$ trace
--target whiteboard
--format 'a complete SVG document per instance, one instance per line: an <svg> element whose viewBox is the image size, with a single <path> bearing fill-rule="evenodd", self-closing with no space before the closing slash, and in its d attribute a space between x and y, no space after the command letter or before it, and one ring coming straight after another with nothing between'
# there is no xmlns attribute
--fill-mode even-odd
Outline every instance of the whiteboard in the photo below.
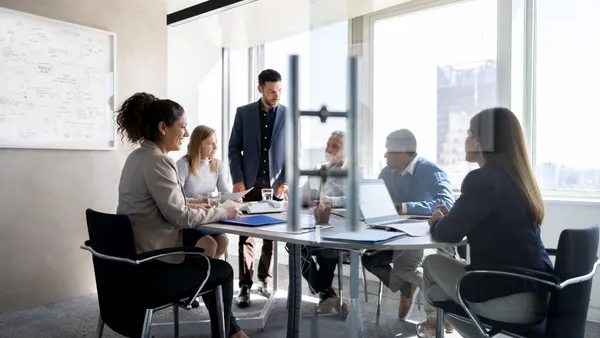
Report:
<svg viewBox="0 0 600 338"><path fill-rule="evenodd" d="M0 148L28 148L100 150L114 149L116 133L114 114L115 70L115 34L104 31L6 9L0 7Z"/></svg>

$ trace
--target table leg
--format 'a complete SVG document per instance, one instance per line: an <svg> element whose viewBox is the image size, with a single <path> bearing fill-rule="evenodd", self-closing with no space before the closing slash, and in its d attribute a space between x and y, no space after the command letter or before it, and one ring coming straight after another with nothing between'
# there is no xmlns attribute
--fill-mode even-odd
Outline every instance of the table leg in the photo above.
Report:
<svg viewBox="0 0 600 338"><path fill-rule="evenodd" d="M352 338L356 338L363 337L363 325L362 323L363 319L361 315L361 309L359 297L359 252L352 250L350 253L350 312L351 319L350 322L350 333Z"/></svg>
<svg viewBox="0 0 600 338"><path fill-rule="evenodd" d="M437 309L436 319L437 323L436 334L436 338L444 338L445 329L444 324L444 314L443 310L439 309Z"/></svg>
<svg viewBox="0 0 600 338"><path fill-rule="evenodd" d="M301 297L302 293L301 274L301 245L295 244L290 245L289 256L289 282L288 305L288 313L287 338L300 338L301 312Z"/></svg>
<svg viewBox="0 0 600 338"><path fill-rule="evenodd" d="M273 296L277 293L278 287L278 243L277 241L273 241L273 271Z"/></svg>

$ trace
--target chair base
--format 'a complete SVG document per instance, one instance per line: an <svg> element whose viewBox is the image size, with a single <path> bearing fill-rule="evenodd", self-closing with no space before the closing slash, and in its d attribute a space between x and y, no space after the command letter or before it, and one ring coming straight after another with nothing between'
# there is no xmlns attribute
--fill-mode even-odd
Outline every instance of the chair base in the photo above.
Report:
<svg viewBox="0 0 600 338"><path fill-rule="evenodd" d="M98 324L96 332L96 338L101 338L103 334L104 324L104 323L101 317L99 316L98 320Z"/></svg>
<svg viewBox="0 0 600 338"><path fill-rule="evenodd" d="M276 290L267 301L259 316L251 318L237 318L237 321L243 331L257 330L265 328L273 308L277 300L285 300L287 295L287 291L281 290ZM193 321L179 321L179 334L182 336L197 334L199 332L210 332L211 327L209 320L197 320ZM156 323L151 326L152 334L158 336L172 336L174 329L174 323Z"/></svg>

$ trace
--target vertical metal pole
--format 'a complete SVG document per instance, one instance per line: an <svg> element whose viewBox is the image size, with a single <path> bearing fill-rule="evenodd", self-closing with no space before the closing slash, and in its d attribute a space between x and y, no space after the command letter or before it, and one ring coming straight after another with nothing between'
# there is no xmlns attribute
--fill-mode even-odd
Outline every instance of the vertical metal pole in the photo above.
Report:
<svg viewBox="0 0 600 338"><path fill-rule="evenodd" d="M248 90L247 97L248 102L253 102L257 89L255 85L255 79L258 74L255 73L256 66L255 47L250 47L248 50L248 65L247 63L248 71L248 76L247 80Z"/></svg>
<svg viewBox="0 0 600 338"><path fill-rule="evenodd" d="M299 58L297 55L291 55L289 72L290 76L290 106L286 118L286 142L287 146L286 169L286 180L289 186L288 197L288 228L295 231L299 229L300 221L300 208L299 169L298 165L299 153L299 131L298 124L300 115L298 95L299 97L299 78L298 74ZM289 270L290 272L288 302L288 323L287 338L298 338L300 334L301 300L301 274L299 273L301 266L301 246L296 244L290 245L289 260Z"/></svg>
<svg viewBox="0 0 600 338"><path fill-rule="evenodd" d="M347 135L345 141L347 144L348 153L347 160L347 197L346 206L348 213L347 220L352 231L358 231L359 227L358 206L359 187L358 182L358 130L359 104L358 57L352 56L348 59L347 116ZM352 318L351 323L351 337L362 337L362 319L360 313L360 305L358 301L358 272L359 256L358 252L354 250L350 252L350 305Z"/></svg>
<svg viewBox="0 0 600 338"><path fill-rule="evenodd" d="M222 48L222 96L221 129L221 148L221 157L227 167L229 162L228 157L228 153L226 145L229 143L230 127L230 118L229 120L230 112L230 82L231 78L230 65L230 52L228 48Z"/></svg>
<svg viewBox="0 0 600 338"><path fill-rule="evenodd" d="M536 99L535 101L536 94L535 90L536 86L535 82L536 78L536 30L537 26L536 19L536 0L526 0L525 5L525 66L524 64L525 72L524 100L524 128L526 131L526 136L529 147L529 153L534 171L536 164Z"/></svg>
<svg viewBox="0 0 600 338"><path fill-rule="evenodd" d="M288 226L291 231L298 231L300 223L300 213L301 209L299 185L299 166L298 162L299 156L299 130L298 126L300 117L299 100L299 59L298 55L290 55L290 62L289 76L290 80L290 105L288 114L286 117L287 140L286 175L286 180L289 186L288 197Z"/></svg>
<svg viewBox="0 0 600 338"><path fill-rule="evenodd" d="M174 334L174 338L179 338L179 307L178 305L174 305L172 306L173 316L173 320Z"/></svg>
<svg viewBox="0 0 600 338"><path fill-rule="evenodd" d="M220 284L213 292L217 293L216 294L217 317L218 324L219 328L219 334L221 337L225 337L226 333L224 314L223 291L222 287Z"/></svg>
<svg viewBox="0 0 600 338"><path fill-rule="evenodd" d="M358 127L359 103L358 58L353 56L348 59L348 73L347 104L347 131L345 143L348 150L347 163L347 183L348 181L346 195L347 197L346 206L348 213L347 219L352 231L358 231L359 227L358 206L358 197L359 193L358 184Z"/></svg>
<svg viewBox="0 0 600 338"><path fill-rule="evenodd" d="M278 241L273 241L273 296L272 294L273 298L277 292L278 288L278 272L279 274L278 267L279 269L278 263L279 265L278 258Z"/></svg>
<svg viewBox="0 0 600 338"><path fill-rule="evenodd" d="M512 53L513 9L512 5L514 1L497 1L497 71L496 73L497 77L496 81L497 85L497 104L500 106L513 109L512 104L511 86L512 80Z"/></svg>
<svg viewBox="0 0 600 338"><path fill-rule="evenodd" d="M438 338L444 338L445 329L444 324L444 312L443 310L438 308L436 311L436 333L435 337Z"/></svg>
<svg viewBox="0 0 600 338"><path fill-rule="evenodd" d="M344 299L343 284L343 267L344 255L344 251L340 250L338 254L338 298L340 310L342 308ZM343 317L343 313L341 310L339 314L342 318Z"/></svg>

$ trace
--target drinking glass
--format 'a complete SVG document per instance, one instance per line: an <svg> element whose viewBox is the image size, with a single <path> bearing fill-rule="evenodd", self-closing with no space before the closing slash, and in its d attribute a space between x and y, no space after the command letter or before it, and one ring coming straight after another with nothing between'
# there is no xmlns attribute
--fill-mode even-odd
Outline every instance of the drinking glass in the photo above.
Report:
<svg viewBox="0 0 600 338"><path fill-rule="evenodd" d="M214 191L216 192L208 192L206 195L207 200L207 204L211 206L212 207L218 207L220 204L221 198L221 194L222 193Z"/></svg>
<svg viewBox="0 0 600 338"><path fill-rule="evenodd" d="M261 190L262 196L262 200L264 201L268 201L273 200L274 190L271 188L265 188Z"/></svg>
<svg viewBox="0 0 600 338"><path fill-rule="evenodd" d="M331 199L323 196L320 200L313 201L313 213L315 220L315 224L328 224L330 219L332 208L332 203Z"/></svg>

